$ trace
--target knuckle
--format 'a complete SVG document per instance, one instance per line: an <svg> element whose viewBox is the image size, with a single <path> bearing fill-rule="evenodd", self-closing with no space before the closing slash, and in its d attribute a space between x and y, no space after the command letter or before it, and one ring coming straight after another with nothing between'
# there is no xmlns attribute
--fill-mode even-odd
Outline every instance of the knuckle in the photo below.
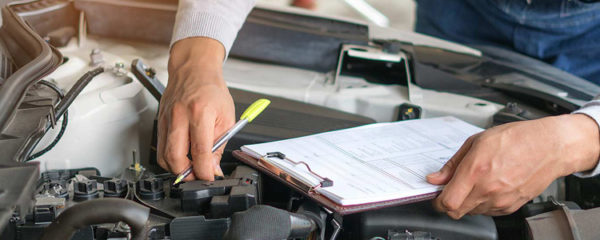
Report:
<svg viewBox="0 0 600 240"><path fill-rule="evenodd" d="M477 139L474 144L479 145L477 146L482 146L484 147L489 146L495 142L495 138L493 135L489 134L483 134L478 138Z"/></svg>
<svg viewBox="0 0 600 240"><path fill-rule="evenodd" d="M205 149L205 145L202 144L197 142L194 142L190 143L190 151L195 155L204 155L208 153L209 153L209 151Z"/></svg>
<svg viewBox="0 0 600 240"><path fill-rule="evenodd" d="M181 103L176 103L174 104L173 104L169 111L169 117L171 117L172 118L185 113L184 108Z"/></svg>
<svg viewBox="0 0 600 240"><path fill-rule="evenodd" d="M207 108L207 107L206 103L199 101L193 101L189 104L188 105L188 109L190 113L194 116L198 116L205 112Z"/></svg>
<svg viewBox="0 0 600 240"><path fill-rule="evenodd" d="M507 209L511 207L511 204L509 202L503 201L494 201L491 206L492 206L493 209Z"/></svg>
<svg viewBox="0 0 600 240"><path fill-rule="evenodd" d="M499 184L490 184L483 190L484 194L488 196L492 196L500 194L503 190L503 186Z"/></svg>
<svg viewBox="0 0 600 240"><path fill-rule="evenodd" d="M475 165L473 168L473 172L478 175L484 175L488 174L491 170L491 167L489 163L477 163L479 164L475 164Z"/></svg>
<svg viewBox="0 0 600 240"><path fill-rule="evenodd" d="M448 199L446 198L441 200L441 205L446 209L451 212L457 211L459 207L458 204L456 204L452 202Z"/></svg>
<svg viewBox="0 0 600 240"><path fill-rule="evenodd" d="M202 151L202 148L200 144L196 142L190 142L190 152L194 154L197 154Z"/></svg>
<svg viewBox="0 0 600 240"><path fill-rule="evenodd" d="M436 211L440 212L444 212L446 211L442 205L441 204L441 200L439 197L437 198L433 201L433 206Z"/></svg>
<svg viewBox="0 0 600 240"><path fill-rule="evenodd" d="M167 151L163 156L165 160L165 162L169 162L176 161L179 157L180 156L176 153L172 151Z"/></svg>

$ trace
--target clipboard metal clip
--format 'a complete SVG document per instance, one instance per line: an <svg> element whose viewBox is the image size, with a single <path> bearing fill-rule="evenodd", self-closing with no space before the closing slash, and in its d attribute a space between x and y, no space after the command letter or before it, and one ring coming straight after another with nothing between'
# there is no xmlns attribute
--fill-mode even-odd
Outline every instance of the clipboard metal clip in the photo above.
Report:
<svg viewBox="0 0 600 240"><path fill-rule="evenodd" d="M263 157L278 158L287 161L293 164L294 165L304 165L311 174L319 179L320 179L320 183L317 187L328 187L333 186L333 181L328 178L322 176L313 171L307 163L303 161L295 161L290 159L286 157L286 155L280 152L269 152Z"/></svg>

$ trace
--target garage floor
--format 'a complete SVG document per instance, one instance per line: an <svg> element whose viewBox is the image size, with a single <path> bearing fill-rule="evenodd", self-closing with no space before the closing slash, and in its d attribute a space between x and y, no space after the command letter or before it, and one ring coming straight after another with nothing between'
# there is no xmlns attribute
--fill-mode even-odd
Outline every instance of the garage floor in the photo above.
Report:
<svg viewBox="0 0 600 240"><path fill-rule="evenodd" d="M414 23L416 5L413 0L364 0L383 14L389 19L389 26L395 28L403 30L408 30L412 31ZM366 17L362 16L359 12L350 6L347 2L358 2L355 0L316 0L317 4L315 11L333 16L341 16L368 21ZM292 0L258 0L258 2L279 5L288 5Z"/></svg>

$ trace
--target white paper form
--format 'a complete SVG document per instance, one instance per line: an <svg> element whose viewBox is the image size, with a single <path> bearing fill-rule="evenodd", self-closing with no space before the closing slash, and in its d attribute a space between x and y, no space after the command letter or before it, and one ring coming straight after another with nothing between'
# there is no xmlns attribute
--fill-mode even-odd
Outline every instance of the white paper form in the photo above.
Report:
<svg viewBox="0 0 600 240"><path fill-rule="evenodd" d="M426 182L425 176L440 169L443 165L460 147L468 137L483 130L453 117L436 118L373 124L365 126L329 132L303 137L267 143L243 146L241 150L256 157L264 156L269 152L280 152L285 154L288 158L297 162L302 161L308 164L314 172L333 181L333 186L315 190L337 203L345 206L399 199L439 191L441 186L432 185ZM292 165L289 161L276 158L266 158L269 162L311 186L317 185L320 180L310 173L304 165Z"/></svg>

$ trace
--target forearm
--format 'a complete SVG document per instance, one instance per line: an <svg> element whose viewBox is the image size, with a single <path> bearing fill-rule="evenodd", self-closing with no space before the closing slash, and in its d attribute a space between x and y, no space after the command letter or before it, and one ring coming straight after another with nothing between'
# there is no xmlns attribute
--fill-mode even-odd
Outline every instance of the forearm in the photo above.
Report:
<svg viewBox="0 0 600 240"><path fill-rule="evenodd" d="M598 160L600 156L600 132L597 123L591 118L583 114L571 114L554 117L553 122L557 125L553 128L560 129L560 133L555 137L563 138L562 145L556 147L565 151L569 149L578 149L569 155L570 159L565 159L570 164L569 172L565 172L564 175L589 171L594 169L598 163Z"/></svg>

